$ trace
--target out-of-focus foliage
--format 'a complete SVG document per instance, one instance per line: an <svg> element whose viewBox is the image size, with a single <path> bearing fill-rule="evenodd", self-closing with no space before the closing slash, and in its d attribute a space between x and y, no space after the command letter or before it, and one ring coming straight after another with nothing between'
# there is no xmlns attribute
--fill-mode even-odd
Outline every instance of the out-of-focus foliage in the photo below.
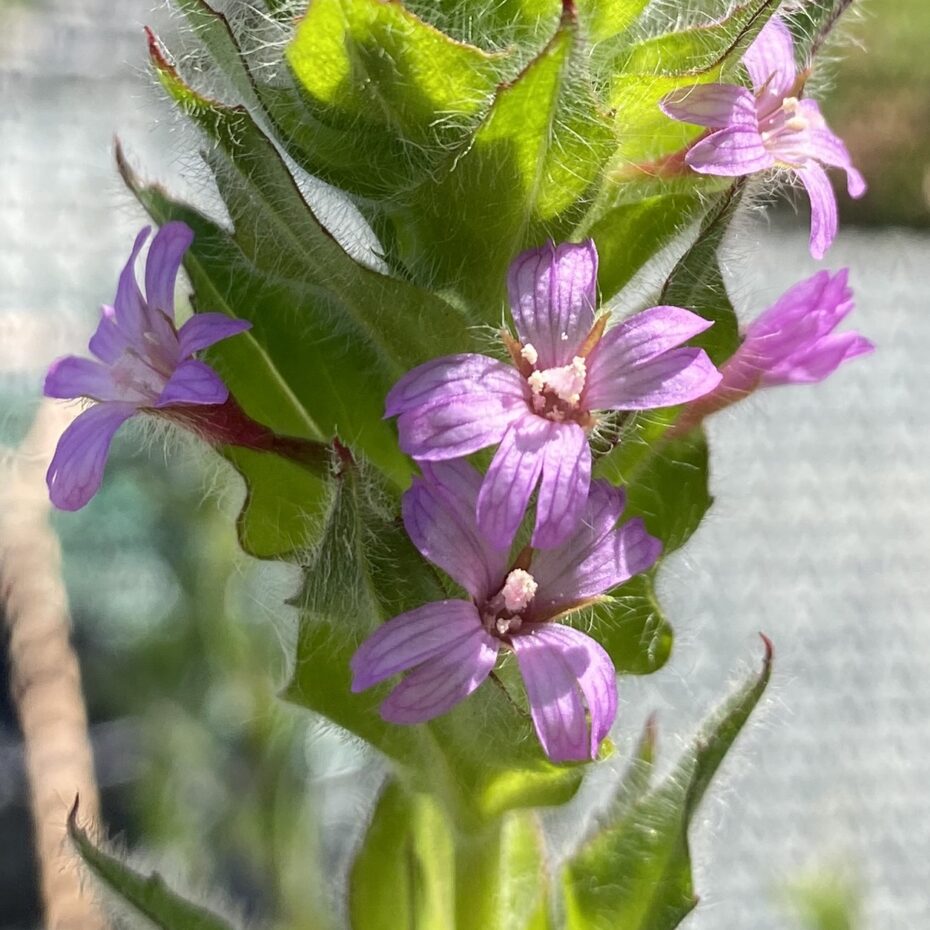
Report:
<svg viewBox="0 0 930 930"><path fill-rule="evenodd" d="M835 69L827 68L833 78L833 91L825 98L824 113L846 142L871 187L868 198L842 201L843 215L851 221L872 224L930 226L930 58L926 53L926 38L930 30L930 6L923 0L896 0L892 3L873 0L856 5L862 11L859 19L848 17L840 33L863 47L866 53L838 45L836 51L842 55Z"/></svg>

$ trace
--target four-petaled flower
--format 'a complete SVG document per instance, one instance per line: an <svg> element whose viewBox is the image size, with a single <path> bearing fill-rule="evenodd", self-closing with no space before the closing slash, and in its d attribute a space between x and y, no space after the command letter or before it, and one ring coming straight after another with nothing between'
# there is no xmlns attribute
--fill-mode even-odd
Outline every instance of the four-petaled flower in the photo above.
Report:
<svg viewBox="0 0 930 930"><path fill-rule="evenodd" d="M59 509L76 510L84 506L100 487L111 440L121 424L139 411L149 410L170 416L194 405L224 405L230 393L214 370L193 357L194 353L249 328L250 323L217 313L197 313L178 330L174 322L174 287L181 261L193 239L193 231L183 222L168 222L154 237L145 264L145 295L141 291L135 279L135 261L150 231L148 226L138 234L130 256L120 276L113 306L103 306L100 322L88 345L96 360L69 355L54 362L45 378L44 395L56 398L87 398L97 402L74 420L62 435L46 476L51 500Z"/></svg>
<svg viewBox="0 0 930 930"><path fill-rule="evenodd" d="M794 170L805 187L811 200L811 226L810 247L812 255L819 260L837 235L837 210L834 192L823 165L845 169L849 195L857 199L867 191L863 177L854 167L844 142L829 129L815 100L799 98L807 74L798 74L790 30L776 15L766 24L743 58L754 90L727 84L694 85L671 93L660 104L666 114L677 120L707 127L713 131L690 148L684 160L696 172L726 176L741 176L776 167Z"/></svg>
<svg viewBox="0 0 930 930"><path fill-rule="evenodd" d="M833 332L853 308L853 292L848 286L848 269L842 269L834 275L824 270L792 287L747 327L743 341L737 350L721 369L723 376L720 386L688 407L674 428L679 432L689 429L709 414L740 400L758 388L780 385L817 383L828 377L845 361L873 351L873 344L855 331Z"/></svg>
<svg viewBox="0 0 930 930"><path fill-rule="evenodd" d="M505 552L490 544L476 523L475 510L482 476L463 460L423 465L423 478L417 478L403 498L403 518L407 532L422 554L456 580L472 598L435 601L394 618L373 632L352 657L353 691L361 691L403 672L409 672L381 705L382 717L401 725L423 722L445 713L472 692L489 676L501 649L514 652L523 679L535 728L546 754L554 761L593 760L615 717L617 704L615 669L604 648L582 632L553 621L573 610L598 600L604 593L653 565L661 552L661 542L648 534L639 518L617 525L624 506L623 492L602 481L593 481L580 524L560 548L529 552L510 566Z"/></svg>
<svg viewBox="0 0 930 930"><path fill-rule="evenodd" d="M508 282L511 307L519 341L503 334L514 365L479 354L463 354L435 359L409 372L390 390L385 415L397 417L401 449L422 462L456 459L499 443L477 498L477 521L485 538L497 549L509 548L538 483L533 547L545 549L561 545L576 531L585 509L591 477L591 456L587 435L597 421L595 411L652 409L686 403L714 389L721 377L703 350L679 346L712 324L681 307L659 306L642 312L605 331L606 316L595 319L597 253L593 243L552 245L522 253L511 266Z"/></svg>

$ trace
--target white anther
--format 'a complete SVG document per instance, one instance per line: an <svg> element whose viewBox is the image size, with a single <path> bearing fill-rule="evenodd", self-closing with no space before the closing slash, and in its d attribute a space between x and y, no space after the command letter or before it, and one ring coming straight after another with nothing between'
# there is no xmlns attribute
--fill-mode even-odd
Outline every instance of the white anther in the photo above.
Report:
<svg viewBox="0 0 930 930"><path fill-rule="evenodd" d="M538 360L538 353L535 347L530 343L528 343L522 347L520 353L521 357L531 365L535 365Z"/></svg>

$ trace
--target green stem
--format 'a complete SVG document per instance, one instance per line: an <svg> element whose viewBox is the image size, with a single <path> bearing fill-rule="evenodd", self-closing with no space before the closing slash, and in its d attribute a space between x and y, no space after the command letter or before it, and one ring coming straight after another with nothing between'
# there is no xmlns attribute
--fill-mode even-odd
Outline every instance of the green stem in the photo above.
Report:
<svg viewBox="0 0 930 930"><path fill-rule="evenodd" d="M501 853L501 819L496 819L487 824L479 833L459 833L456 838L455 853L455 930L504 930L501 924L500 903Z"/></svg>

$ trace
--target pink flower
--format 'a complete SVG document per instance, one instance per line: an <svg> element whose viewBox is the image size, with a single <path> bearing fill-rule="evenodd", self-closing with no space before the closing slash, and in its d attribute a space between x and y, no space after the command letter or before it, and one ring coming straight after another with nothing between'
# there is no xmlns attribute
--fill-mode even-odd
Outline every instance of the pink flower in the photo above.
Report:
<svg viewBox="0 0 930 930"><path fill-rule="evenodd" d="M794 286L748 326L742 344L722 368L723 379L717 388L688 407L676 425L676 433L689 429L710 414L740 400L758 388L788 384L806 384L822 381L846 361L874 350L873 344L855 331L835 332L836 328L854 307L852 290L848 286L848 269L843 269L833 275L824 270Z"/></svg>
<svg viewBox="0 0 930 930"><path fill-rule="evenodd" d="M409 372L391 389L386 402L386 416L397 416L401 448L419 461L442 461L461 457L499 443L477 499L477 521L483 535L498 549L509 548L538 484L533 547L550 548L563 544L578 527L586 505L591 478L591 455L587 439L600 410L637 410L672 406L690 401L715 388L721 377L703 350L679 346L712 324L684 309L669 306L653 307L605 331L606 315L595 320L597 253L592 241L579 244L551 244L523 253L512 264L508 280L511 308L519 341L504 333L513 365L476 353L437 358Z"/></svg>
<svg viewBox="0 0 930 930"><path fill-rule="evenodd" d="M383 718L397 724L418 724L445 713L474 691L488 677L501 650L514 652L525 685L534 726L546 754L556 762L594 758L616 715L617 702L614 666L601 645L579 631L554 621L589 602L656 563L662 544L647 533L640 518L616 526L624 506L624 493L605 482L593 481L578 527L560 547L532 553L510 565L507 554L489 543L475 520L482 475L462 460L423 465L423 478L417 478L403 500L403 518L408 534L424 556L459 582L470 598L437 601L397 616L376 630L359 648L352 659L353 691L362 691L401 673L408 673L380 706Z"/></svg>
<svg viewBox="0 0 930 930"><path fill-rule="evenodd" d="M853 165L845 144L828 127L815 100L799 99L805 75L798 75L790 31L776 15L765 26L742 60L752 81L753 91L730 84L694 85L668 95L661 104L663 111L674 119L707 127L714 131L699 140L687 153L685 161L696 172L726 176L743 176L779 166L795 173L807 190L812 208L810 247L813 257L821 259L837 234L837 210L834 192L823 166L845 169L849 195L857 199L867 191L865 181Z"/></svg>
<svg viewBox="0 0 930 930"><path fill-rule="evenodd" d="M59 509L76 510L84 506L99 488L113 435L126 420L143 410L176 417L187 424L203 421L203 407L217 409L227 432L232 422L243 423L243 417L220 377L209 366L193 357L196 352L250 328L251 324L216 313L197 313L178 330L174 322L174 285L181 262L193 238L193 231L183 222L169 222L158 231L150 247L145 266L145 295L140 290L134 273L135 259L151 231L147 226L137 236L130 257L121 273L113 306L103 306L101 320L88 346L95 359L67 355L53 363L45 379L44 394L54 398L87 398L96 402L72 422L62 435L46 476L51 500Z"/></svg>

